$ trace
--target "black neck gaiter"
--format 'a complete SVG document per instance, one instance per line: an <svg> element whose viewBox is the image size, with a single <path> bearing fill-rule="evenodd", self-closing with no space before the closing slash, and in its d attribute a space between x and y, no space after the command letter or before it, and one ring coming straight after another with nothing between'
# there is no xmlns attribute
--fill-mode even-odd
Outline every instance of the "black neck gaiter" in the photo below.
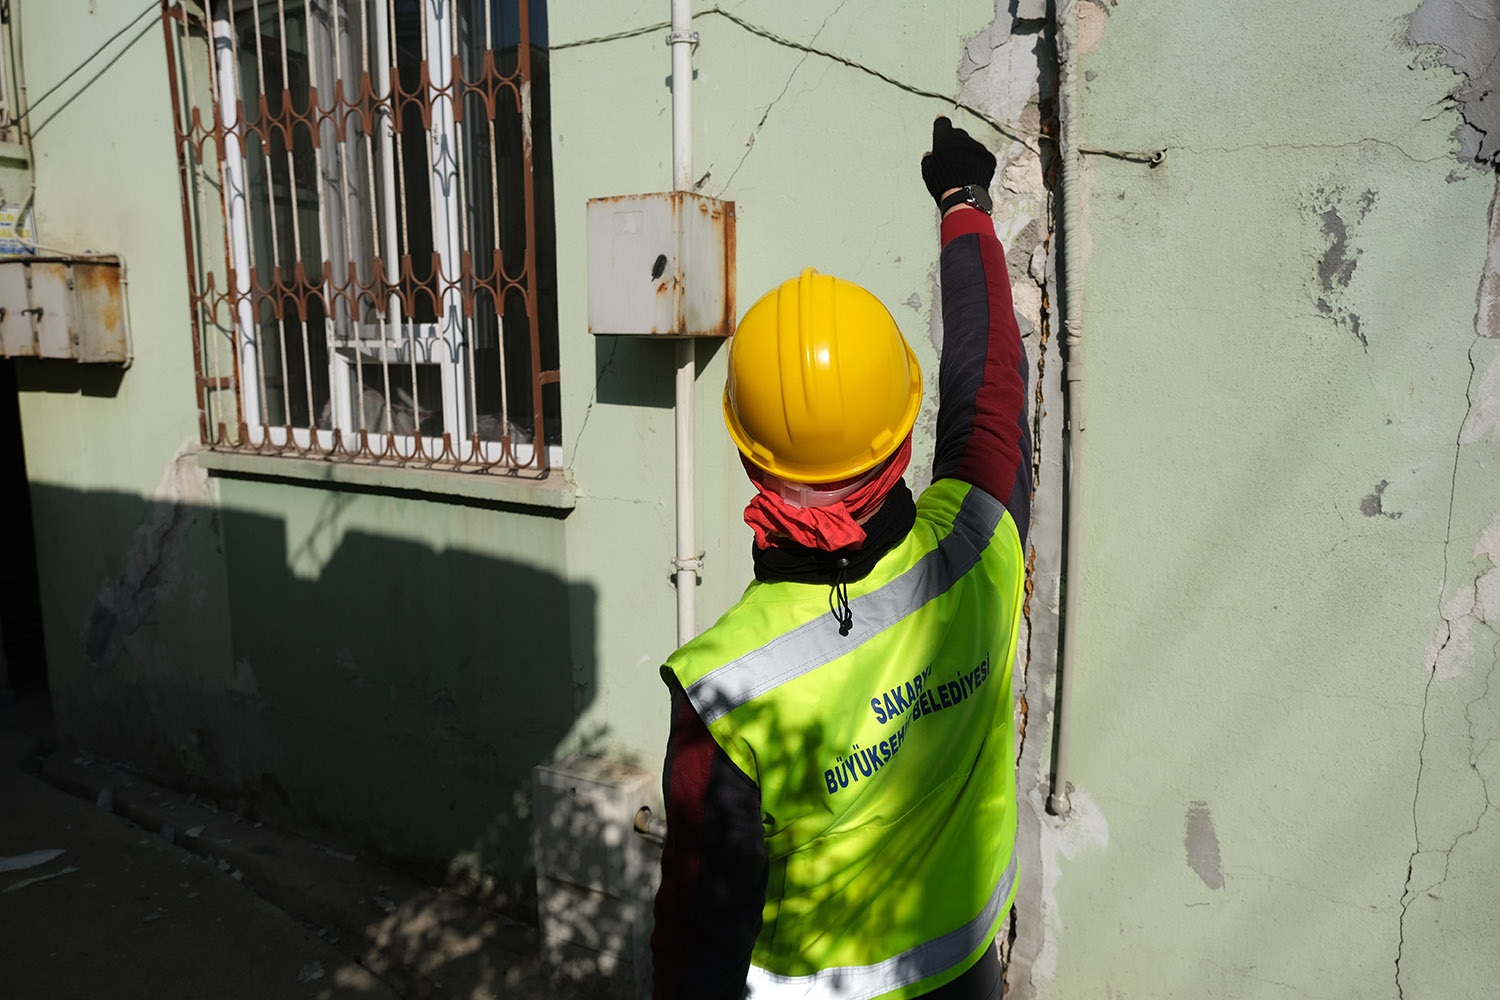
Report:
<svg viewBox="0 0 1500 1000"><path fill-rule="evenodd" d="M904 480L897 480L879 510L863 525L867 537L859 547L851 546L831 551L825 551L788 542L778 547L766 549L752 548L756 580L764 582L785 581L833 585L842 581L857 580L868 574L882 556L907 536L915 521L915 504L910 490Z"/></svg>

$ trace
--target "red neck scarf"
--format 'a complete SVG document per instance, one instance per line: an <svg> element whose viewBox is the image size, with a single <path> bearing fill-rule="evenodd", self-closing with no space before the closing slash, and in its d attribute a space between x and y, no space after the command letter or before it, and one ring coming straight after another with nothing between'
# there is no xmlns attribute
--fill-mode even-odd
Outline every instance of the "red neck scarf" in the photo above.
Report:
<svg viewBox="0 0 1500 1000"><path fill-rule="evenodd" d="M757 548L764 549L778 547L789 541L806 547L829 551L863 544L867 534L857 521L875 512L908 466L911 455L911 439L909 434L899 449L888 459L880 474L842 499L824 507L801 507L793 505L765 485L763 472L741 456L748 475L758 492L744 510L744 519L754 532Z"/></svg>

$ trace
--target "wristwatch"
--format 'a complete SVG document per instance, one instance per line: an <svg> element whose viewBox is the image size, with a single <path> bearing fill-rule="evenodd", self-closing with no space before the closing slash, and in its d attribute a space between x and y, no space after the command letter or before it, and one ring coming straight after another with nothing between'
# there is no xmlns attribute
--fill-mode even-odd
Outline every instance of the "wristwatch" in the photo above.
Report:
<svg viewBox="0 0 1500 1000"><path fill-rule="evenodd" d="M967 204L983 212L987 215L991 215L993 204L987 187L983 185L971 184L961 187L941 200L939 204L940 215L946 214L949 209L961 204Z"/></svg>

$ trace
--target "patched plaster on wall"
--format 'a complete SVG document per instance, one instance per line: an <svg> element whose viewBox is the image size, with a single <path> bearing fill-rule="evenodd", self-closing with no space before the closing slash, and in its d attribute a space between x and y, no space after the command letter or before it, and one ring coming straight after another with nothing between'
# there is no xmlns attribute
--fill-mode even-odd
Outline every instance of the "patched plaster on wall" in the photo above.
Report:
<svg viewBox="0 0 1500 1000"><path fill-rule="evenodd" d="M1224 885L1220 847L1210 808L1206 802L1195 799L1186 812L1184 843L1188 867L1192 869L1208 888L1215 890L1222 889Z"/></svg>
<svg viewBox="0 0 1500 1000"><path fill-rule="evenodd" d="M1497 204L1500 200L1500 183L1497 183L1497 198L1492 200L1489 211L1488 250L1477 295L1475 329L1480 336L1488 338L1500 338L1500 214L1497 210Z"/></svg>
<svg viewBox="0 0 1500 1000"><path fill-rule="evenodd" d="M1034 936L1038 947L1021 962L1013 956L1008 973L1006 996L1019 998L1044 995L1046 987L1056 975L1059 963L1064 920L1057 894L1063 863L1075 861L1086 854L1107 849L1110 842L1109 823L1087 790L1074 788L1070 795L1071 811L1064 820L1046 812L1046 791L1040 786L1033 786L1025 796L1031 811L1021 814L1040 818L1039 850L1032 868L1026 870L1021 883L1036 885L1037 904L1035 910L1017 914L1017 920L1040 919L1041 932Z"/></svg>
<svg viewBox="0 0 1500 1000"><path fill-rule="evenodd" d="M1500 623L1500 514L1479 538L1470 556L1470 563L1477 571L1471 582L1460 585L1443 604L1441 618L1429 646L1424 668L1438 681L1450 680L1463 675L1474 660L1476 633L1484 629L1492 632Z"/></svg>
<svg viewBox="0 0 1500 1000"><path fill-rule="evenodd" d="M1112 7L1116 5L1119 0L1091 0L1077 5L1079 55L1086 55L1094 51L1102 40L1106 21Z"/></svg>

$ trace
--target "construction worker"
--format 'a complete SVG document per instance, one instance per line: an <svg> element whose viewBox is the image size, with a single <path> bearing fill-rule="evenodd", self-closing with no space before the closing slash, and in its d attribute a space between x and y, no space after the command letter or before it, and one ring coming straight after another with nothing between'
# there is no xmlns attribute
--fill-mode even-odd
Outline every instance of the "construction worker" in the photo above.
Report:
<svg viewBox="0 0 1500 1000"><path fill-rule="evenodd" d="M656 1000L774 998L999 1000L1003 986L994 940L1014 897L1015 777L1012 678L1022 597L1031 483L1025 357L1013 311L1005 258L989 215L994 156L980 143L939 117L921 175L941 211L942 344L933 482L915 502L903 479L923 390L919 364L888 311L867 290L808 268L751 306L731 343L724 418L757 493L744 514L755 535L755 582L717 624L673 654L661 671L672 695L671 735L663 774L668 823L652 940Z"/></svg>

